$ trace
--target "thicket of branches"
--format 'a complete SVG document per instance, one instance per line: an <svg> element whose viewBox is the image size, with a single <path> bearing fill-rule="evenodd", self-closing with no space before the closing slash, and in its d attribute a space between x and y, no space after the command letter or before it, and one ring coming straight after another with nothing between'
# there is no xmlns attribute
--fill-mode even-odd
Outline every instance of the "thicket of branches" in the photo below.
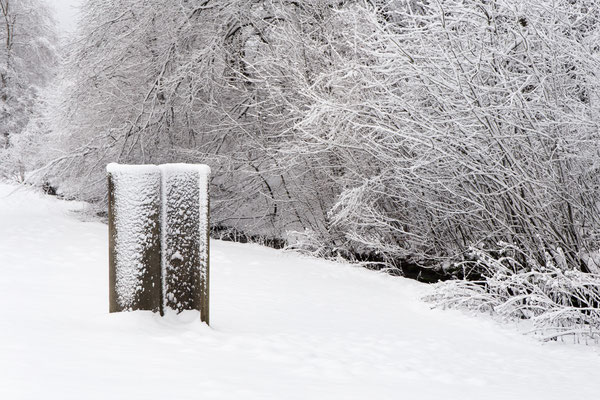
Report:
<svg viewBox="0 0 600 400"><path fill-rule="evenodd" d="M31 155L27 148L32 144L27 132L40 130L39 121L43 102L41 93L51 80L56 70L58 58L56 45L58 40L55 21L49 8L43 0L0 0L0 178L15 178L23 181L26 166L25 153Z"/></svg>
<svg viewBox="0 0 600 400"><path fill-rule="evenodd" d="M403 259L427 265L456 265L468 258L472 247L494 251L507 243L520 249L516 261L524 265L545 265L550 261L561 269L597 270L593 260L599 247L598 208L600 139L598 131L599 5L593 0L439 0L365 1L211 0L149 1L133 0L86 0L79 32L71 45L64 80L64 98L52 137L44 136L47 176L67 194L101 203L105 200L104 166L108 162L139 163L186 162L207 163L212 167L213 223L222 229L231 228L251 234L287 239L290 244L325 256L367 254L388 262Z"/></svg>
<svg viewBox="0 0 600 400"><path fill-rule="evenodd" d="M544 264L548 253L557 265L589 271L587 260L598 248L598 96L598 20L600 8L594 1L445 0L441 1L314 1L258 0L151 2L136 0L87 0L78 38L72 43L65 79L65 102L46 157L54 168L54 180L64 192L100 203L105 197L104 166L109 161L132 163L205 162L213 167L214 224L256 234L284 238L324 255L370 253L388 260L406 259L425 264L462 261L469 247L482 244L492 249L501 242L513 244L538 263Z"/></svg>

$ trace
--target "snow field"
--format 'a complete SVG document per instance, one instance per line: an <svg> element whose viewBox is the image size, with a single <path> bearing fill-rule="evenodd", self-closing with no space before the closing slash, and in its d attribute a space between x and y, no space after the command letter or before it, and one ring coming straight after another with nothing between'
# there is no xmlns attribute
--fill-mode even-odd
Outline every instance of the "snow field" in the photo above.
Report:
<svg viewBox="0 0 600 400"><path fill-rule="evenodd" d="M82 222L76 212L85 208L85 204L61 201L24 189L14 192L15 186L0 185L0 300L4 310L0 319L0 399L318 399L540 399L599 398L600 348L552 343L543 344L482 316L470 316L458 311L431 310L429 305L420 300L431 288L413 281L391 277L347 265L311 259L258 246L211 241L211 328L199 322L197 311L163 317L147 312L108 314L107 226L97 222Z"/></svg>

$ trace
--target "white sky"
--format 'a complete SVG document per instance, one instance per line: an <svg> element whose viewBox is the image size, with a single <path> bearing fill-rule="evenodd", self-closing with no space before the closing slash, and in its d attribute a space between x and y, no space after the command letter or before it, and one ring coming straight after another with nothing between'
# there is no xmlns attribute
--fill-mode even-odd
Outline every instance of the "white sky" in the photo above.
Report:
<svg viewBox="0 0 600 400"><path fill-rule="evenodd" d="M77 16L78 11L76 7L81 4L82 0L45 0L56 10L56 17L59 23L60 29L64 31L70 32L74 30L76 26Z"/></svg>

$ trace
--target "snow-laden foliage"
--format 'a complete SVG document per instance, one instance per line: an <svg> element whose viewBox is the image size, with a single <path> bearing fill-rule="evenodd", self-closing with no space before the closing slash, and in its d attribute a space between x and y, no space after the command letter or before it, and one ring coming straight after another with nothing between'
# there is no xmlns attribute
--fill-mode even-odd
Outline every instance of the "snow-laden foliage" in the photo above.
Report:
<svg viewBox="0 0 600 400"><path fill-rule="evenodd" d="M462 308L490 313L506 319L531 319L533 326L532 333L539 334L544 341L570 335L578 339L590 339L597 341L600 337L600 274L585 273L573 268L564 269L553 263L551 255L543 266L530 258L526 266L517 260L520 251L511 246L507 246L498 254L492 254L481 249L472 249L469 257L473 260L464 262L459 266L465 269L465 274L476 273L481 276L480 280L463 280L438 283L433 294L427 298L438 307Z"/></svg>
<svg viewBox="0 0 600 400"><path fill-rule="evenodd" d="M321 255L369 253L387 261L408 258L417 263L460 262L473 244L511 243L542 266L548 253L554 263L589 271L584 259L600 247L598 235L600 185L597 160L600 153L598 93L600 3L590 0L523 0L360 1L214 0L197 1L86 0L80 30L71 50L61 122L47 159L62 190L88 200L102 201L105 195L103 165L109 162L138 163L191 162L212 166L213 224L252 233L293 239ZM556 258L556 248L564 249L560 260Z"/></svg>
<svg viewBox="0 0 600 400"><path fill-rule="evenodd" d="M16 143L22 138L18 137L28 130L34 131L39 130L39 120L31 121L40 115L39 110L41 92L53 76L57 63L57 40L56 25L51 12L44 0L0 0L0 177L19 175L18 179L23 179L24 167L22 159L29 146ZM20 148L16 151L12 149L15 145Z"/></svg>
<svg viewBox="0 0 600 400"><path fill-rule="evenodd" d="M48 162L55 166L56 180L64 191L89 200L103 200L105 187L102 165L110 161L129 163L150 163L185 162L210 164L213 170L213 224L231 226L248 232L281 236L289 230L329 233L327 213L338 193L332 171L336 169L329 157L301 157L287 160L281 154L290 150L290 141L295 135L295 125L310 101L301 91L316 81L319 73L329 62L338 29L330 22L338 3L331 1L301 2L191 1L178 3L176 7L169 2L145 2L134 0L90 0L85 3L79 35L72 47L65 79L66 107L59 110L62 119L53 142L55 152L49 152Z"/></svg>
<svg viewBox="0 0 600 400"><path fill-rule="evenodd" d="M477 1L399 2L386 22L368 10L346 10L340 17L357 44L345 67L326 72L310 92L316 102L297 126L305 152L329 152L343 168L340 178L344 188L330 214L334 224L357 244L398 257L413 257L416 261L462 259L465 250L477 243L511 242L542 263L546 252L561 246L568 264L586 270L580 259L581 254L598 249L598 185L597 162L599 151L597 96L599 57L597 44L598 30L595 17L600 9L596 2L543 2L537 1Z"/></svg>

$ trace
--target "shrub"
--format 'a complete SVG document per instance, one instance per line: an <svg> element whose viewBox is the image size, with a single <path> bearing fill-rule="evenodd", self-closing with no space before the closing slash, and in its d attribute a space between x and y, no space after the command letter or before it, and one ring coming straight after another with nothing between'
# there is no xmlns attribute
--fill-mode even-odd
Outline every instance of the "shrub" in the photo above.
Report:
<svg viewBox="0 0 600 400"><path fill-rule="evenodd" d="M465 269L465 276L469 276L469 271L478 271L483 279L475 281L461 280L447 281L436 284L434 291L427 299L439 307L460 308L490 313L504 319L526 319L531 321L533 326L531 333L541 336L541 340L555 340L571 334L575 340L586 339L597 341L600 337L600 275L558 265L550 261L542 265L535 260L528 258L525 262L517 261L520 251L513 246L505 245L502 251L496 254L480 249L471 249L471 260L460 263L461 267Z"/></svg>

